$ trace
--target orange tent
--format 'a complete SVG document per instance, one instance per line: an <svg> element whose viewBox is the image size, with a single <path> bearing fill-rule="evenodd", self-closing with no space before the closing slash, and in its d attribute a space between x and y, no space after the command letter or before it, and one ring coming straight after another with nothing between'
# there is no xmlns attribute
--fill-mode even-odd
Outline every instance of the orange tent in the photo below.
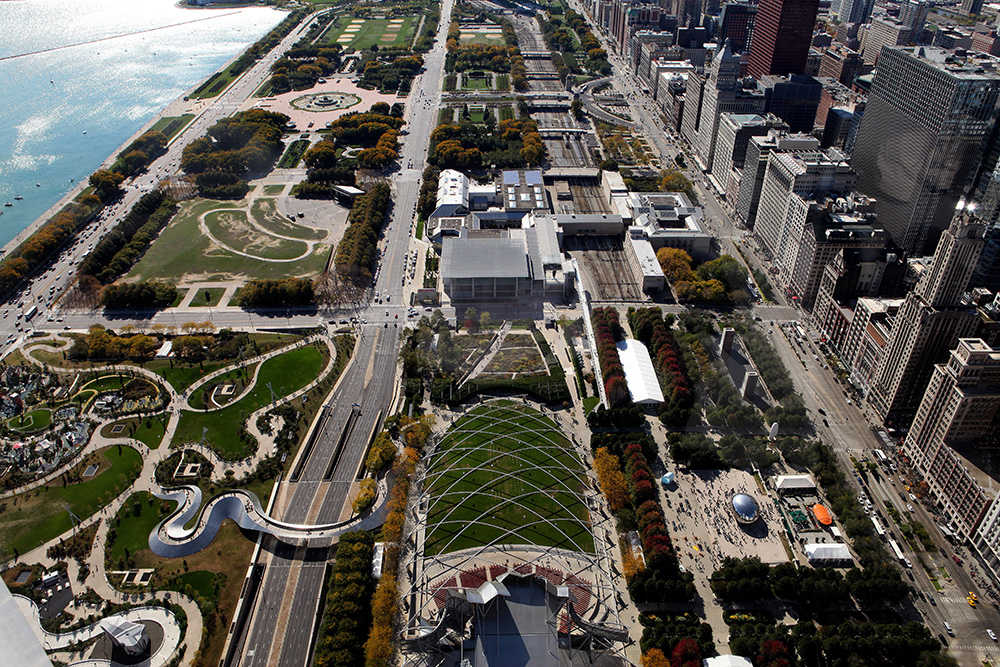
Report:
<svg viewBox="0 0 1000 667"><path fill-rule="evenodd" d="M816 504L811 508L817 520L823 525L831 525L833 521L831 514L822 504Z"/></svg>

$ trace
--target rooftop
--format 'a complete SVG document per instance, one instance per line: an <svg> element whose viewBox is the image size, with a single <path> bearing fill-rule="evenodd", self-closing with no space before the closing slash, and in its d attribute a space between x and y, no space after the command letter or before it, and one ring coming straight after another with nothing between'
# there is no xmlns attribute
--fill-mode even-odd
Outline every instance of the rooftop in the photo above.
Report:
<svg viewBox="0 0 1000 667"><path fill-rule="evenodd" d="M526 244L523 237L519 238L445 238L442 243L441 274L443 279L462 278L528 278L529 274Z"/></svg>
<svg viewBox="0 0 1000 667"><path fill-rule="evenodd" d="M633 401L637 403L658 403L663 402L664 398L651 360L646 347L643 343L634 339L626 339L616 344L625 374L629 392Z"/></svg>

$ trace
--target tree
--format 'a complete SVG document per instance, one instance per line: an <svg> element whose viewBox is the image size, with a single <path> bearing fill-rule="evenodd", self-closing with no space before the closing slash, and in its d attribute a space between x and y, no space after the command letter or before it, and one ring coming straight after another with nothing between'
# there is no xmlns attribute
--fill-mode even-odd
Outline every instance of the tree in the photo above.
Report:
<svg viewBox="0 0 1000 667"><path fill-rule="evenodd" d="M585 118L582 101L577 99L571 103L571 112L575 119L582 122Z"/></svg>
<svg viewBox="0 0 1000 667"><path fill-rule="evenodd" d="M594 464L600 486L607 499L612 512L617 512L628 504L628 494L624 476L621 469L618 457L610 453L606 447L601 447L594 452Z"/></svg>
<svg viewBox="0 0 1000 667"><path fill-rule="evenodd" d="M694 191L692 182L678 169L674 168L664 170L660 174L660 190L666 192L682 192L687 194L690 198L694 198Z"/></svg>
<svg viewBox="0 0 1000 667"><path fill-rule="evenodd" d="M652 648L642 654L641 663L642 667L670 667L670 663L664 653L660 649Z"/></svg>
<svg viewBox="0 0 1000 667"><path fill-rule="evenodd" d="M692 281L696 279L695 273L692 270L692 258L686 251L676 248L665 247L656 252L656 257L665 275L670 282L674 283L682 281Z"/></svg>

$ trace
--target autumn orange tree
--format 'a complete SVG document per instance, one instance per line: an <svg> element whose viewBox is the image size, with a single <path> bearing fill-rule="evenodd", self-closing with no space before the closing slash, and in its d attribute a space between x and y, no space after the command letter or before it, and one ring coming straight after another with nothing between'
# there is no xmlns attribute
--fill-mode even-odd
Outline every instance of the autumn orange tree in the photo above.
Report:
<svg viewBox="0 0 1000 667"><path fill-rule="evenodd" d="M628 503L628 492L618 457L610 453L605 446L596 450L595 455L595 468L600 486L608 501L611 510L616 513Z"/></svg>
<svg viewBox="0 0 1000 667"><path fill-rule="evenodd" d="M672 283L683 281L693 281L697 279L696 275L692 269L692 258L687 252L681 249L668 247L665 247L656 252L656 257L667 279Z"/></svg>
<svg viewBox="0 0 1000 667"><path fill-rule="evenodd" d="M671 667L671 665L665 654L660 649L652 648L642 654L641 663L642 667Z"/></svg>

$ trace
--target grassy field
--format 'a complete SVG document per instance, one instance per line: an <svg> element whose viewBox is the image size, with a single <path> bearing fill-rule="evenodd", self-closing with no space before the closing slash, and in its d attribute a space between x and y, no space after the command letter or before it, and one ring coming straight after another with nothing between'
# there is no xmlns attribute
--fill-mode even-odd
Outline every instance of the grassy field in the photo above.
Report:
<svg viewBox="0 0 1000 667"><path fill-rule="evenodd" d="M205 224L215 238L230 249L236 250L266 260L285 260L294 259L303 255L309 250L304 243L275 237L261 232L249 223L245 211L218 211L205 214Z"/></svg>
<svg viewBox="0 0 1000 667"><path fill-rule="evenodd" d="M503 35L499 33L486 33L462 31L459 38L462 45L504 45L504 40Z"/></svg>
<svg viewBox="0 0 1000 667"><path fill-rule="evenodd" d="M166 116L159 119L151 128L151 130L158 131L164 134L168 142L185 128L194 118L195 114L184 114L176 117L170 116Z"/></svg>
<svg viewBox="0 0 1000 667"><path fill-rule="evenodd" d="M165 422L163 416L155 416L141 420L137 417L122 419L106 425L102 428L101 433L104 437L115 438L132 438L143 443L151 449L157 449L161 444L165 431ZM115 425L124 426L123 430L116 432Z"/></svg>
<svg viewBox="0 0 1000 667"><path fill-rule="evenodd" d="M208 428L206 438L213 450L226 460L239 460L250 453L238 436L238 431L245 417L269 403L271 395L267 386L268 382L279 397L289 394L303 387L317 377L327 361L327 353L310 345L290 351L266 361L259 372L256 386L238 401L222 409L207 413L183 412L171 445L177 446L201 440L203 428Z"/></svg>
<svg viewBox="0 0 1000 667"><path fill-rule="evenodd" d="M148 547L149 534L166 514L159 514L162 501L156 499L147 492L143 491L131 495L116 515L120 522L116 529L115 541L106 546L106 556L112 567L127 567L123 561L127 559L126 553L131 556ZM177 503L169 503L172 511Z"/></svg>
<svg viewBox="0 0 1000 667"><path fill-rule="evenodd" d="M297 167L307 149L310 147L310 141L305 139L299 139L291 143L277 163L277 168L293 168Z"/></svg>
<svg viewBox="0 0 1000 667"><path fill-rule="evenodd" d="M523 543L593 552L594 547L587 509L582 497L585 475L582 464L554 422L532 408L510 401L497 401L471 410L450 428L430 464L428 486L432 499L429 511L425 555L432 555L488 544L512 544Z"/></svg>
<svg viewBox="0 0 1000 667"><path fill-rule="evenodd" d="M215 97L222 93L229 84L238 76L232 72L232 65L225 69L218 72L191 93L189 98L196 99L206 99Z"/></svg>
<svg viewBox="0 0 1000 667"><path fill-rule="evenodd" d="M13 548L22 554L72 529L72 521L62 504L67 503L74 514L82 519L90 516L121 493L136 477L141 469L141 458L138 452L128 447L110 447L94 455L94 462L100 462L105 469L94 477L62 487L62 481L15 496L2 502L4 510L0 516L0 541L4 555L10 555Z"/></svg>
<svg viewBox="0 0 1000 667"><path fill-rule="evenodd" d="M309 255L300 260L292 262L273 262L266 259L242 256L217 245L201 232L198 221L199 216L210 211L232 209L233 203L195 199L184 203L178 213L129 274L129 279L177 281L188 275L209 276L242 276L247 278L276 279L311 276L323 270L331 249L327 244L317 245Z"/></svg>
<svg viewBox="0 0 1000 667"><path fill-rule="evenodd" d="M303 240L323 240L328 235L325 231L304 226L290 221L276 209L274 199L262 198L254 200L251 209L251 215L255 223L271 233Z"/></svg>
<svg viewBox="0 0 1000 667"><path fill-rule="evenodd" d="M489 74L483 77L471 77L463 74L462 79L462 89L467 90L486 90L491 88L491 78Z"/></svg>
<svg viewBox="0 0 1000 667"><path fill-rule="evenodd" d="M23 432L32 432L41 430L48 427L51 423L51 412L47 409L37 409L21 415L11 418L6 425L13 430Z"/></svg>
<svg viewBox="0 0 1000 667"><path fill-rule="evenodd" d="M190 303L190 307L212 307L219 306L222 298L226 290L223 286L218 288L198 288L197 293Z"/></svg>
<svg viewBox="0 0 1000 667"><path fill-rule="evenodd" d="M402 19L402 23L392 24L401 26L399 31L394 33L385 31L390 24L390 19L366 19L364 23L352 24L352 17L341 17L336 27L331 27L327 32L325 38L329 44L339 44L347 50L365 50L376 44L379 48L399 46L407 46L413 41L413 33L420 20L419 16L392 17ZM349 41L340 41L341 36L353 34L353 39ZM358 26L360 30L348 32L347 27Z"/></svg>
<svg viewBox="0 0 1000 667"><path fill-rule="evenodd" d="M287 185L281 184L270 184L263 186L263 193L266 195L279 195L283 193Z"/></svg>

